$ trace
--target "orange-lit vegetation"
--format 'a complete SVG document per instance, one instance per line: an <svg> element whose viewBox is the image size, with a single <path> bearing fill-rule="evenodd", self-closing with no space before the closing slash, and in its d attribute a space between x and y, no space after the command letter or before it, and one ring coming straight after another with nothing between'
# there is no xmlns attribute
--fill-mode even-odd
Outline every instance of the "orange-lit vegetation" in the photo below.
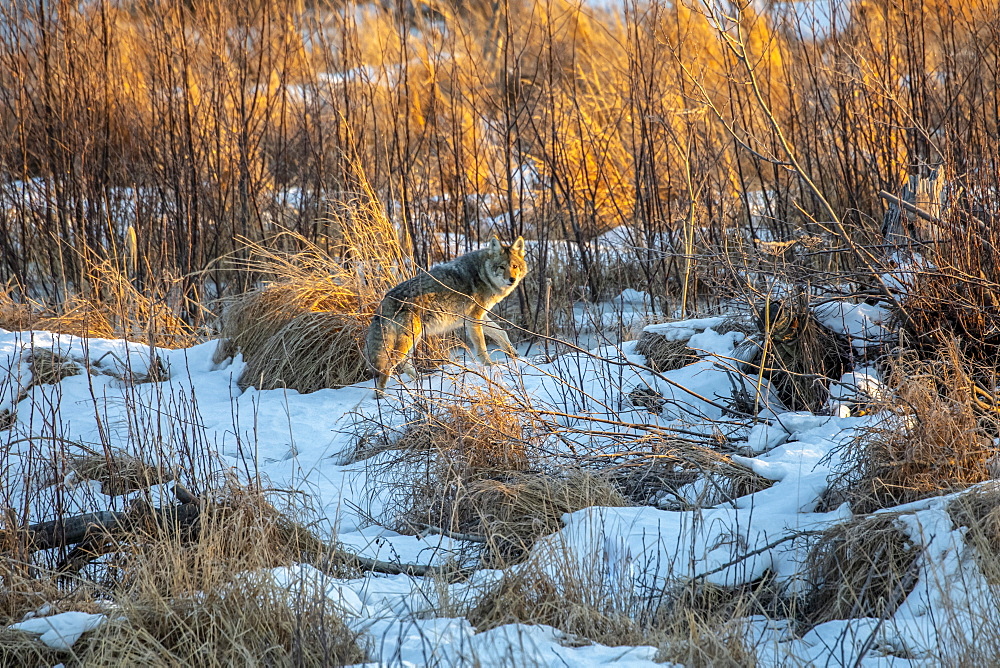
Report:
<svg viewBox="0 0 1000 668"><path fill-rule="evenodd" d="M145 291L157 286L189 325L205 316L192 305L247 286L219 257L241 251L237 236L259 242L286 228L323 247L337 245L340 227L326 220L329 209L370 187L398 227L403 247L419 264L466 249L490 229L539 241L537 267L518 303L518 320L536 326L544 318L545 280L585 287L589 298L606 297L625 285L595 240L600 233L628 224L631 244L655 250L642 260L640 287L656 295L679 295L705 281L735 285L716 271L717 257L754 211L752 235L789 239L799 232L828 233L831 210L857 245L878 245L883 206L878 191L898 192L909 176L939 164L954 193L945 221L994 208L996 74L995 3L851 2L835 32L803 40L796 22L745 7L693 2L668 5L627 3L611 11L560 2L454 5L447 2L379 7L267 2L104 2L42 6L21 2L6 5L0 56L0 103L7 127L0 142L0 168L5 173L1 272L18 294L53 303L99 291L89 279L91 265L127 255L129 225L135 234L130 280ZM573 278L562 273L556 240L572 241Z"/></svg>
<svg viewBox="0 0 1000 668"><path fill-rule="evenodd" d="M165 379L151 347L181 348L219 337L216 366L242 354L245 366L232 391L350 386L370 376L359 345L377 303L388 288L428 264L475 248L492 233L528 241L529 274L498 311L515 339L555 344L579 333L566 323L579 301L606 302L628 288L643 292L658 316L724 310L738 302L730 330L757 336L746 359L730 359L747 382L719 420L756 417L769 380L777 405L828 412L829 386L861 355L814 318L815 298L883 304L893 312L892 339L863 361L883 374L886 394L871 403L877 419L846 445L848 466L834 473L820 503L825 512L848 506L859 516L818 534L805 565L810 580L795 596L773 589L769 574L737 588L685 581L642 611L625 605L596 572L576 577L555 547L563 516L596 505L735 506L774 483L738 457L744 452L725 439L664 437L659 427L604 420L597 433L577 414L537 411L517 393L488 388L476 394L457 384L450 402L410 406L415 411L396 432L381 422L360 437L355 462L384 477L393 500L377 520L407 534L430 532L471 540L477 567L509 568L476 602L447 611L466 616L481 632L511 622L548 624L604 643L657 644L661 658L699 665L748 665L753 648L744 640L743 617L769 615L807 629L833 619L891 616L913 588L921 559L896 513L876 512L946 494L996 478L1000 406L1000 2L986 0L849 0L817 24L809 1L624 0L619 5L580 4L571 0L399 0L359 5L331 0L94 0L0 5L0 328L148 342L149 370L115 375L138 411L138 385ZM196 481L202 494L181 502L217 531L183 538L176 528L132 524L80 563L107 557L119 580L71 586L63 564L29 568L31 508L6 509L0 522L0 550L18 556L0 566L0 662L113 665L116 659L196 662L204 646L219 666L274 643L275 665L328 665L365 659L357 634L307 591L304 606L290 606L285 590L241 573L300 561L305 540L335 575L352 574L325 544L263 500L264 483L226 484L220 493L203 477L208 443L184 436L176 450L137 417L126 431L131 451L105 450L73 459L53 425L52 449L38 456L46 485L70 475L108 490L147 488L152 479ZM122 616L87 638L78 654L50 650L4 627L39 605L81 610L103 595ZM965 529L983 573L999 579L997 493L989 488L950 500L945 513ZM0 414L0 433L13 433L18 402L64 376L110 372L32 344L27 377ZM597 463L573 449L572 465L551 456L549 440L608 434L618 427L649 429ZM705 359L688 342L644 333L633 351L659 376ZM651 421L667 400L650 387L623 388L624 411ZM170 398L166 408L184 431L197 415L196 397ZM1000 654L1000 620L988 619L996 652L967 647L971 666ZM424 344L424 364L438 363L452 342ZM901 197L910 211L886 216L887 203Z"/></svg>

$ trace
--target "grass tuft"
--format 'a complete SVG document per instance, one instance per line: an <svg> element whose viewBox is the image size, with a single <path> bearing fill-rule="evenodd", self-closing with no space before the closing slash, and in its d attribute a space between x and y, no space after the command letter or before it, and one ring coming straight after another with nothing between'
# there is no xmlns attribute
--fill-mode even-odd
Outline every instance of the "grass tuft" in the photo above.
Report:
<svg viewBox="0 0 1000 668"><path fill-rule="evenodd" d="M863 513L957 490L992 478L992 467L997 451L989 434L992 421L985 422L975 403L974 383L957 348L951 346L949 357L935 362L897 360L892 376L902 380L891 403L885 407L884 419L865 430L848 446L847 466L830 478L830 486L823 500L823 507L831 508L847 501L856 513Z"/></svg>
<svg viewBox="0 0 1000 668"><path fill-rule="evenodd" d="M888 618L916 586L918 574L915 564L919 551L891 513L863 517L840 524L824 532L810 551L806 565L809 590L799 614L809 628L832 620L865 617Z"/></svg>
<svg viewBox="0 0 1000 668"><path fill-rule="evenodd" d="M340 388L371 378L372 374L364 354L364 340L371 316L344 312L306 312L293 319L268 338L259 349L247 354L248 362L237 382L242 390L252 386L262 390L285 388L307 393L326 388Z"/></svg>
<svg viewBox="0 0 1000 668"><path fill-rule="evenodd" d="M670 340L662 334L643 330L635 346L635 352L645 357L647 366L660 373L679 369L698 360L697 353L687 346L687 341L678 341Z"/></svg>

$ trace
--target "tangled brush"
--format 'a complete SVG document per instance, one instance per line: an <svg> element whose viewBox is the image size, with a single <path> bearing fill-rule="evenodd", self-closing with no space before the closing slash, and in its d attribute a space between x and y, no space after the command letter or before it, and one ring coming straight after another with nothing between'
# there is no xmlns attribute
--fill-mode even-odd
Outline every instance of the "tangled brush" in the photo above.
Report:
<svg viewBox="0 0 1000 668"><path fill-rule="evenodd" d="M974 382L957 347L951 346L946 358L931 362L899 360L892 375L903 379L885 413L882 421L864 430L847 447L852 451L843 459L849 465L833 475L822 504L829 509L847 500L855 512L863 513L957 490L989 479L997 452L990 434L996 425L983 419L975 402Z"/></svg>
<svg viewBox="0 0 1000 668"><path fill-rule="evenodd" d="M849 342L822 325L812 313L804 296L781 301L768 301L758 312L759 335L750 337L739 346L734 356L744 360L743 371L769 380L783 406L790 410L806 410L815 412L824 406L829 396L828 386L831 379L839 379L849 367L851 352Z"/></svg>

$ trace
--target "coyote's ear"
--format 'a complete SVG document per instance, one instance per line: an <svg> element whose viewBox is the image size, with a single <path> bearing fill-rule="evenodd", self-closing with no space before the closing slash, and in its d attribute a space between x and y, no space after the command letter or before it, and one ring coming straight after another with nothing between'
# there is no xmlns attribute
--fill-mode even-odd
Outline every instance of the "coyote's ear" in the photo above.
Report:
<svg viewBox="0 0 1000 668"><path fill-rule="evenodd" d="M489 247L490 251L496 253L500 252L502 250L502 246L500 241L496 234L492 235L490 240Z"/></svg>
<svg viewBox="0 0 1000 668"><path fill-rule="evenodd" d="M511 247L512 250L516 252L523 253L525 249L525 244L523 236L519 236L514 242Z"/></svg>

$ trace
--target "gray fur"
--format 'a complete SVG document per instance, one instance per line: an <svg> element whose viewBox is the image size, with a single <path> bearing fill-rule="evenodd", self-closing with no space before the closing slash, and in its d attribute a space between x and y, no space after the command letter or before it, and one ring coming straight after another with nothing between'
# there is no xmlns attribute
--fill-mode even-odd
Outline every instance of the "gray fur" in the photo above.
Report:
<svg viewBox="0 0 1000 668"><path fill-rule="evenodd" d="M514 290L527 271L524 255L524 242L521 237L510 246L502 246L495 236L487 248L471 252L445 263L440 264L392 288L384 297L368 331L366 339L366 357L377 375L377 388L384 388L389 376L399 369L415 377L416 373L408 356L422 336L448 333L464 325L468 341L476 357L485 365L491 364L486 348L485 335L497 342L509 356L517 355L503 329L491 320L487 312Z"/></svg>

